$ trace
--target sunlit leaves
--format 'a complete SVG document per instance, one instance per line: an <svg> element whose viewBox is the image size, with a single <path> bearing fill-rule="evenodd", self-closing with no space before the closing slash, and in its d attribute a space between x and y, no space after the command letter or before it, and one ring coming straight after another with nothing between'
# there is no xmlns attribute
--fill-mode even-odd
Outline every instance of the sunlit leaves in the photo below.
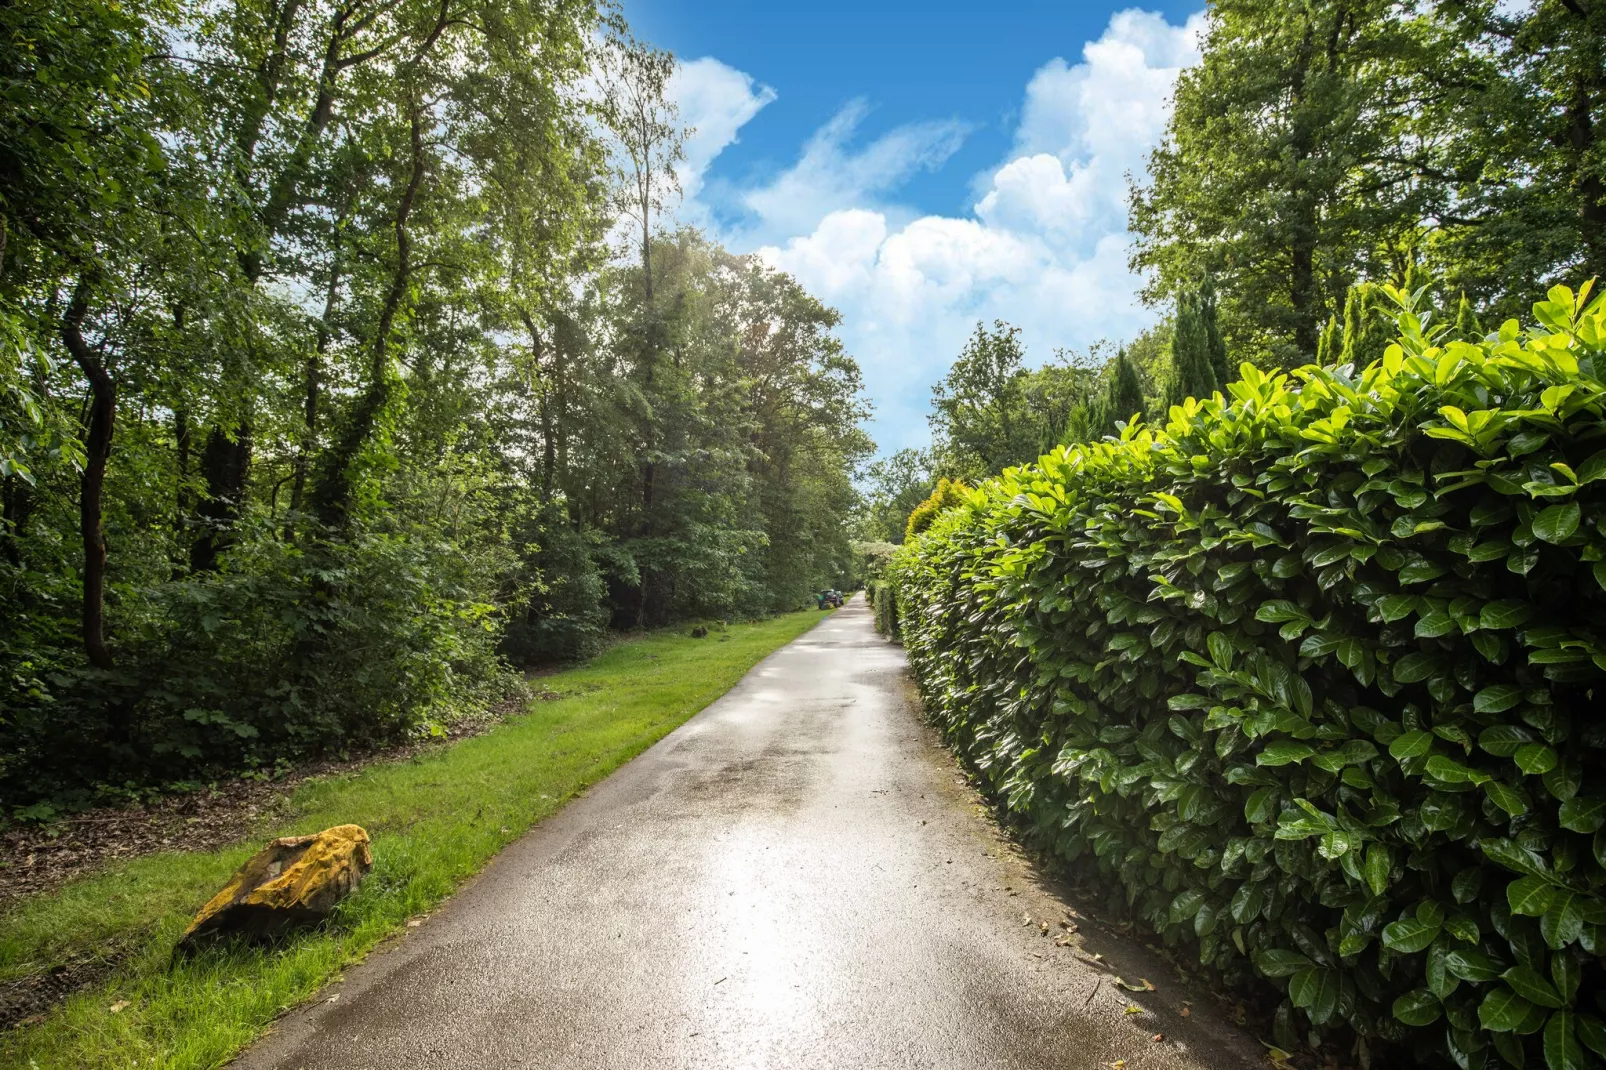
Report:
<svg viewBox="0 0 1606 1070"><path fill-rule="evenodd" d="M1028 779L1038 794L1026 817L1061 854L1119 884L1137 912L1223 970L1244 960L1284 989L1289 1027L1343 1018L1357 1029L1429 1029L1427 1042L1466 1057L1539 1065L1546 1030L1560 1059L1606 1036L1573 1007L1595 990L1606 934L1606 801L1588 779L1606 745L1591 699L1606 677L1606 645L1596 637L1606 606L1593 566L1606 560L1606 461L1598 461L1606 388L1578 371L1582 340L1558 358L1551 342L1513 326L1491 341L1437 345L1415 296L1393 292L1403 307L1400 347L1362 371L1246 372L1225 394L1121 441L1071 447L985 487L977 514L903 551L909 649L934 717L1001 793ZM1041 484L1065 489L1051 537L1016 504ZM1079 757L1046 778L1033 754L1040 736L1051 751L1075 735ZM1070 695L1081 705L1076 724L1042 718ZM1180 503L1139 516L1164 493Z"/></svg>

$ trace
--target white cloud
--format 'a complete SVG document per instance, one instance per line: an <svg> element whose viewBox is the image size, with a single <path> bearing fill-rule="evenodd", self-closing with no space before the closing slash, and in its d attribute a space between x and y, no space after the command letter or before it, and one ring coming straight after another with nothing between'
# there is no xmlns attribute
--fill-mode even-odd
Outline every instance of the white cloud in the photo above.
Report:
<svg viewBox="0 0 1606 1070"><path fill-rule="evenodd" d="M774 90L758 83L750 76L708 56L679 64L666 91L677 104L682 124L693 129L684 146L684 159L677 169L686 206L697 206L707 168L718 155L736 140L740 129L777 97Z"/></svg>
<svg viewBox="0 0 1606 1070"><path fill-rule="evenodd" d="M746 191L740 198L752 220L739 237L746 245L778 240L808 232L834 210L875 205L919 170L940 168L961 145L968 128L956 121L931 121L900 126L856 150L850 143L869 110L863 101L849 103L811 137L796 164L764 186Z"/></svg>
<svg viewBox="0 0 1606 1070"><path fill-rule="evenodd" d="M884 450L923 443L930 387L956 355L977 320L1005 319L1021 327L1031 355L1043 360L1058 346L1084 347L1103 337L1127 339L1154 319L1135 296L1142 281L1127 268L1127 174L1141 174L1149 152L1163 135L1172 87L1181 68L1198 61L1202 13L1175 27L1154 13L1131 10L1114 14L1101 37L1084 45L1079 63L1051 60L1028 83L1011 156L979 181L973 210L967 217L917 216L889 200L917 169L938 167L955 152L967 131L955 122L903 126L859 149L850 147L865 107L851 104L809 140L796 165L759 189L706 191L729 197L748 222L722 237L735 248L752 248L843 313L842 339L864 368L866 387L879 409L872 430ZM692 218L708 216L692 201Z"/></svg>

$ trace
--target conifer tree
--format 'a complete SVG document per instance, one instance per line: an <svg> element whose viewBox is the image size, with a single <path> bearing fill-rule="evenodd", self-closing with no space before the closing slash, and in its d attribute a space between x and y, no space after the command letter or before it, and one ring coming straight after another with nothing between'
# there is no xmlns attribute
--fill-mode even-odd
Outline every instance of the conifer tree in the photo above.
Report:
<svg viewBox="0 0 1606 1070"><path fill-rule="evenodd" d="M1213 280L1207 275L1202 283L1199 294L1200 314L1203 327L1208 358L1215 375L1218 387L1223 387L1234 378L1219 317L1216 291Z"/></svg>
<svg viewBox="0 0 1606 1070"><path fill-rule="evenodd" d="M1104 434L1115 432L1117 424L1131 421L1134 417L1141 418L1144 414L1144 397L1142 383L1135 365L1122 348L1111 366L1111 375L1105 395L1101 402L1097 431Z"/></svg>
<svg viewBox="0 0 1606 1070"><path fill-rule="evenodd" d="M1467 341L1473 341L1483 338L1484 332L1467 296L1464 291L1460 297L1456 318L1454 332L1455 337Z"/></svg>
<svg viewBox="0 0 1606 1070"><path fill-rule="evenodd" d="M1342 343L1342 331L1336 316L1330 316L1318 340L1317 363L1324 366L1338 363L1339 354Z"/></svg>
<svg viewBox="0 0 1606 1070"><path fill-rule="evenodd" d="M1208 398L1221 384L1211 357L1206 317L1207 306L1202 292L1185 292L1178 298L1176 320L1172 343L1172 364L1167 396L1168 404L1181 404L1187 397Z"/></svg>

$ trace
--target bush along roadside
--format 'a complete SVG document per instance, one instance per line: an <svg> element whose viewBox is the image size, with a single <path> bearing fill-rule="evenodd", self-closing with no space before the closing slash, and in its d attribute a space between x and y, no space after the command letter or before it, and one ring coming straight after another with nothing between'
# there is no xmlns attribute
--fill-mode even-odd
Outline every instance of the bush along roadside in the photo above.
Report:
<svg viewBox="0 0 1606 1070"><path fill-rule="evenodd" d="M1280 1045L1351 1038L1363 1064L1381 1039L1463 1067L1590 1067L1606 1054L1606 788L1606 720L1597 713L1596 690L1606 679L1606 363L1606 302L1556 287L1525 330L1512 320L1486 339L1454 337L1420 306L1422 295L1390 290L1400 338L1365 369L1308 367L1272 375L1246 365L1224 394L1174 407L1164 429L1127 426L1119 439L1065 448L983 485L906 547L893 565L901 633L932 716L1009 807L1064 862L1090 859L1170 945L1193 944L1202 962L1239 981L1265 977L1287 994L1275 1018Z"/></svg>

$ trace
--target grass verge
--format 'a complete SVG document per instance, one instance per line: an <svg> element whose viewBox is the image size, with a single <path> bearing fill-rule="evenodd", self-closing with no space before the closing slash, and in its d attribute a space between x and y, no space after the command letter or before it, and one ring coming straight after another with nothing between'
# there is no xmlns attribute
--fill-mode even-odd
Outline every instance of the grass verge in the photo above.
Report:
<svg viewBox="0 0 1606 1070"><path fill-rule="evenodd" d="M115 953L119 963L106 981L74 996L40 1022L0 1037L0 1065L46 1070L84 1067L201 1068L222 1066L285 1010L304 1001L412 917L435 907L509 843L728 690L761 658L807 630L822 615L808 610L754 624L740 624L702 640L666 631L618 644L591 663L541 679L545 690L560 693L484 735L411 759L305 785L291 797L290 816L264 835L300 834L347 822L362 824L373 838L374 868L329 924L270 949L232 947L172 963L171 950L193 913L257 847L260 838L221 851L177 853L144 857L19 904L0 920L0 982L66 963Z"/></svg>

